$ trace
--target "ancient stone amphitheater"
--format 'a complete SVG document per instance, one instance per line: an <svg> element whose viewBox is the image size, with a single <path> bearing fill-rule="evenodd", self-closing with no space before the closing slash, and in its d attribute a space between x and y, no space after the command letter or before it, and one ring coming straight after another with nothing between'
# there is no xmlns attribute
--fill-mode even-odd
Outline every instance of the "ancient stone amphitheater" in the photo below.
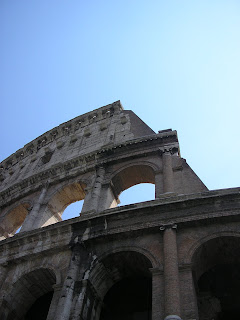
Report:
<svg viewBox="0 0 240 320"><path fill-rule="evenodd" d="M240 188L209 191L187 163L180 155L177 132L169 129L156 133L132 112L123 109L118 101L71 120L56 127L26 145L0 164L0 320L66 320L70 319L93 320L144 320L183 319L218 320L240 319ZM119 195L125 190L139 183L151 183L155 185L155 200L118 207ZM69 204L84 199L83 209L77 218L62 221L62 213Z"/></svg>

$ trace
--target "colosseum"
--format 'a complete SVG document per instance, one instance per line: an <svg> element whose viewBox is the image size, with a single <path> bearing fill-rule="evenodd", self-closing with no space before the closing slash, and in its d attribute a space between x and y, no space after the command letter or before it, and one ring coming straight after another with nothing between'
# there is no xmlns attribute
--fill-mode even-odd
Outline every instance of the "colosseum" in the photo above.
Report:
<svg viewBox="0 0 240 320"><path fill-rule="evenodd" d="M0 166L0 320L7 320L189 320L219 320L240 319L240 188L209 190L180 155L177 132L170 129L155 132L131 111L125 110L118 101L75 118L52 129L29 143L3 161ZM152 183L155 187L155 200L119 206L119 196L124 190L141 183ZM84 200L82 210L75 219L62 220L62 214L67 206L79 200Z"/></svg>

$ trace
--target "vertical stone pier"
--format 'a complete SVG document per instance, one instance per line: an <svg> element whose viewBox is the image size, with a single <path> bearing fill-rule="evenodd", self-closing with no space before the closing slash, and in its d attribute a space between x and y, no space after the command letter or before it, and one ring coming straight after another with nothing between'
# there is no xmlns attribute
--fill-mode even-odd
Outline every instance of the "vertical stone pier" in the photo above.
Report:
<svg viewBox="0 0 240 320"><path fill-rule="evenodd" d="M72 306L73 297L75 282L76 282L79 271L80 257L80 252L78 249L79 245L75 245L73 249L73 253L72 254L70 263L64 284L63 285L61 293L59 300L56 314L54 318L54 320L67 320L69 319Z"/></svg>
<svg viewBox="0 0 240 320"><path fill-rule="evenodd" d="M33 206L32 210L29 212L24 222L20 231L21 232L27 231L40 227L37 222L38 218L39 211L42 204L44 200L48 187L48 183L47 183L43 185L40 195L38 199Z"/></svg>
<svg viewBox="0 0 240 320"><path fill-rule="evenodd" d="M165 320L181 319L180 316L181 310L180 301L179 278L178 263L177 244L176 233L177 225L174 224L172 225L161 226L160 229L163 233L164 260L164 275L165 297Z"/></svg>
<svg viewBox="0 0 240 320"><path fill-rule="evenodd" d="M54 318L55 311L57 310L58 300L59 302L62 286L62 284L56 284L52 286L54 287L53 288L54 292L51 303L49 309L48 313L47 318L46 320L53 320Z"/></svg>
<svg viewBox="0 0 240 320"><path fill-rule="evenodd" d="M156 320L163 319L164 293L164 287L163 270L158 268L152 268L150 270L152 274L152 320Z"/></svg>
<svg viewBox="0 0 240 320"><path fill-rule="evenodd" d="M172 156L170 152L170 150L165 150L165 151L162 156L163 166L163 192L165 193L174 192L174 181L173 177L172 160Z"/></svg>
<svg viewBox="0 0 240 320"><path fill-rule="evenodd" d="M86 195L82 211L82 213L89 211L93 211L96 212L99 210L100 198L102 186L104 180L105 172L105 168L102 166L101 166L97 168L96 173L96 178L93 186L91 190L88 190L87 195Z"/></svg>

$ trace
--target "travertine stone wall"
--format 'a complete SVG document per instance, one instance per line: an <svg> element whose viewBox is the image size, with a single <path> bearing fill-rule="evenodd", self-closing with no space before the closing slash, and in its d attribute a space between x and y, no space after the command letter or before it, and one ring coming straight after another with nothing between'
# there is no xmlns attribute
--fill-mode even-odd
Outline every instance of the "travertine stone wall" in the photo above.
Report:
<svg viewBox="0 0 240 320"><path fill-rule="evenodd" d="M213 239L222 239L227 251L232 243L238 253L240 210L240 188L233 189L209 191L180 155L177 135L176 131L166 130L155 133L131 111L125 111L119 101L98 109L69 121L53 129L31 142L1 163L0 184L0 289L0 320L22 320L30 308L38 298L52 292L47 320L78 320L101 320L101 311L105 303L105 297L120 280L137 276L150 280L152 300L148 312L153 320L174 319L194 320L200 319L204 309L199 308L199 296L197 284L203 272L212 266L213 262L206 247L219 248L220 241ZM143 182L155 184L155 200L117 208L120 193L130 187ZM80 216L63 222L61 216L68 204L79 200L84 200L83 208ZM203 250L207 258L205 262L201 257ZM14 234L22 224L21 232ZM226 250L224 260L229 256Z"/></svg>
<svg viewBox="0 0 240 320"><path fill-rule="evenodd" d="M67 205L75 201L85 199L82 213L89 212L97 212L117 206L119 194L126 189L138 183L146 182L156 184L156 197L169 192L182 194L208 190L204 185L179 155L179 147L176 131L168 130L156 134L141 120L133 112L123 110L121 103L118 101L110 105L98 109L69 121L51 130L33 141L1 163L1 175L0 190L1 210L0 214L1 230L1 238L10 236L23 224L21 231L27 231L61 221L61 215ZM16 206L20 199L21 204L21 208Z"/></svg>

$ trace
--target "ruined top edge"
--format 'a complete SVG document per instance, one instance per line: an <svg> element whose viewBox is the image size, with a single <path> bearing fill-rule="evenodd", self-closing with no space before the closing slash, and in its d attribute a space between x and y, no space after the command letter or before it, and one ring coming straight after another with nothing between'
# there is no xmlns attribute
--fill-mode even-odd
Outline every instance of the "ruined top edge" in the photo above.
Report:
<svg viewBox="0 0 240 320"><path fill-rule="evenodd" d="M93 110L91 111L78 116L66 122L64 122L39 136L22 147L8 157L1 161L0 164L0 170L1 168L1 164L2 164L10 159L14 154L18 153L20 154L23 150L24 149L30 147L33 143L38 142L39 139L43 139L46 135L52 135L56 132L63 127L69 126L70 127L75 124L78 123L78 124L85 123L86 126L91 118L99 118L99 120L104 118L108 116L124 110L124 109L120 101L121 100L118 100L112 103Z"/></svg>

